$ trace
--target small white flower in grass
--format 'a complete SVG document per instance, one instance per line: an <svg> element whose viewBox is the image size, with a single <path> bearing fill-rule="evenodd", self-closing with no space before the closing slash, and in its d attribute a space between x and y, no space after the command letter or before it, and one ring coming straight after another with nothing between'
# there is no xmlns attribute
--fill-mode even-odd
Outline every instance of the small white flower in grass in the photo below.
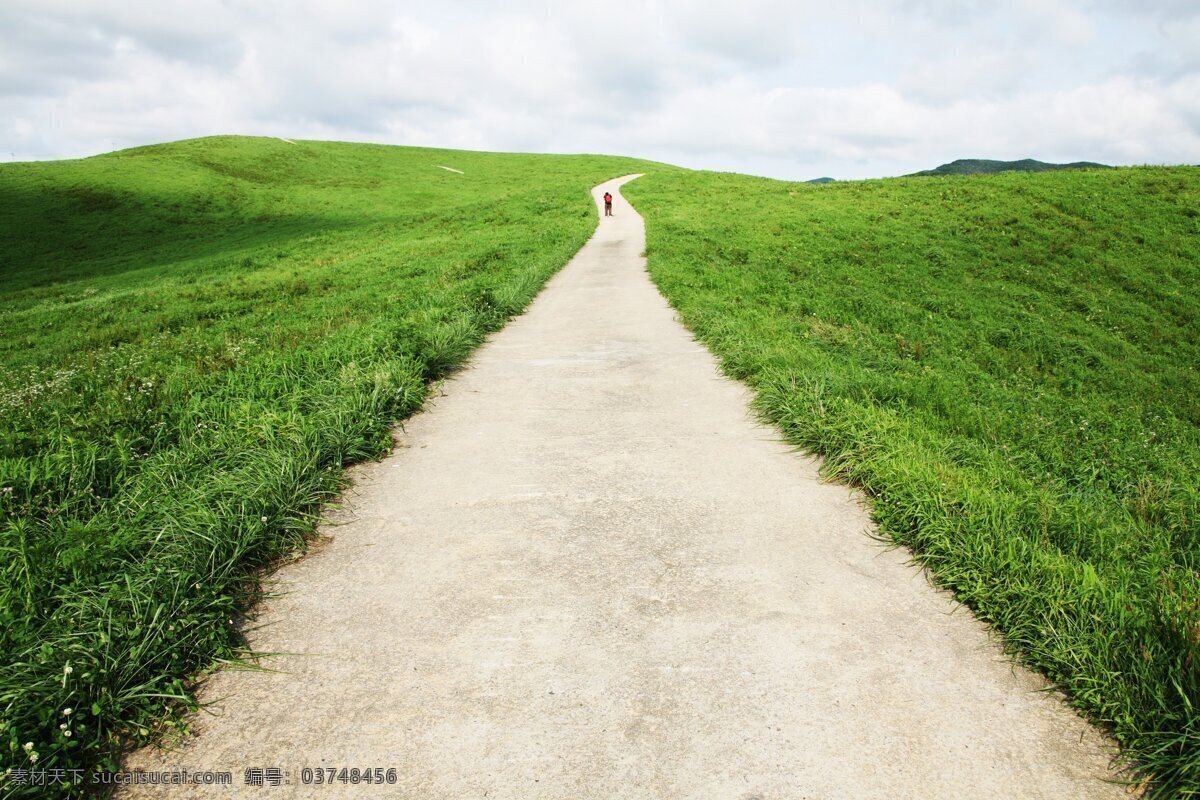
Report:
<svg viewBox="0 0 1200 800"><path fill-rule="evenodd" d="M64 674L69 675L73 673L73 668L68 664L64 666Z"/></svg>
<svg viewBox="0 0 1200 800"><path fill-rule="evenodd" d="M265 523L268 521L268 517L266 516L262 516L261 519L262 522Z"/></svg>
<svg viewBox="0 0 1200 800"><path fill-rule="evenodd" d="M60 724L60 730L66 730L68 727L68 723L65 723L65 722Z"/></svg>
<svg viewBox="0 0 1200 800"><path fill-rule="evenodd" d="M29 752L29 760L33 763L37 762L39 758L39 754L36 752Z"/></svg>
<svg viewBox="0 0 1200 800"><path fill-rule="evenodd" d="M35 744L31 741L27 742L23 745L23 749L27 752L31 752Z"/></svg>
<svg viewBox="0 0 1200 800"><path fill-rule="evenodd" d="M70 716L73 712L73 708L67 707L69 708L64 708L62 711L62 715L65 716Z"/></svg>
<svg viewBox="0 0 1200 800"><path fill-rule="evenodd" d="M72 736L72 731L70 730L64 730L63 732L63 736L68 738Z"/></svg>

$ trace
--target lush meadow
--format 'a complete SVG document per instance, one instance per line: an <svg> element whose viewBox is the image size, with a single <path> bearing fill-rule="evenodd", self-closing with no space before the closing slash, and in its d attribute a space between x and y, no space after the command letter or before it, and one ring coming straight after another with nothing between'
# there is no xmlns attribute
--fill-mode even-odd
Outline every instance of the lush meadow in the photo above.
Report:
<svg viewBox="0 0 1200 800"><path fill-rule="evenodd" d="M428 383L455 368L486 333L520 310L596 225L587 189L608 176L653 170L623 190L646 216L651 273L687 323L757 395L759 408L797 444L826 456L826 471L869 492L883 533L903 544L1092 718L1108 725L1168 797L1200 794L1200 236L1200 169L1130 169L809 185L662 168L623 158L506 155L224 137L137 149L79 161L0 166L0 674L0 750L11 768L113 767L119 743L146 739L189 702L188 676L240 654L239 626L261 568L302 549L321 503L337 495L345 464L387 452L390 423L420 407Z"/></svg>
<svg viewBox="0 0 1200 800"><path fill-rule="evenodd" d="M1200 780L1200 168L1141 168L953 178L911 178L814 186L725 174L657 171L623 190L647 219L649 271L690 328L719 355L728 373L751 384L761 411L794 443L824 455L827 474L860 485L872 498L882 532L912 549L938 580L1005 634L1007 645L1065 689L1078 707L1111 729L1166 797L1198 796Z"/></svg>
<svg viewBox="0 0 1200 800"><path fill-rule="evenodd" d="M239 653L239 615L255 595L257 570L300 549L313 529L314 514L341 486L343 465L384 453L390 446L389 424L420 406L428 384L459 364L485 334L519 311L589 236L597 221L588 188L605 179L646 168L644 163L619 158L504 155L222 136L124 151L81 161L0 165L0 653L0 751L11 768L112 768L119 742L153 737L154 725L188 703L188 676Z"/></svg>

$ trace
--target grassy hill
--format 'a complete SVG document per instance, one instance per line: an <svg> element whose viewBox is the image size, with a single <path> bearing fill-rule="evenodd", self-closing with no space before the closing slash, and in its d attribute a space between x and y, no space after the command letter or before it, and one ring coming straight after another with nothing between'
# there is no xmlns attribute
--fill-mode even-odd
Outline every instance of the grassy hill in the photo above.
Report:
<svg viewBox="0 0 1200 800"><path fill-rule="evenodd" d="M619 158L506 155L222 136L138 149L78 161L0 165L0 649L0 747L11 767L108 767L122 738L145 739L188 698L187 676L239 653L238 614L255 595L255 570L303 546L316 508L339 489L343 465L387 450L388 424L418 408L426 388L525 303L589 236L596 219L586 189L605 178L638 170L652 173L624 189L647 217L650 271L689 325L758 396L759 408L795 442L827 456L826 470L870 493L883 532L911 547L940 580L1006 634L1009 646L1060 684L1159 778L1164 797L1200 792L1200 342L1200 168L1130 169L999 175L948 182L908 179L812 185L680 170Z"/></svg>
<svg viewBox="0 0 1200 800"><path fill-rule="evenodd" d="M656 172L629 185L624 192L647 218L649 270L689 327L720 357L728 373L752 384L759 407L794 443L825 455L827 474L859 484L872 498L884 534L910 547L939 580L1005 634L1007 645L1067 690L1076 705L1105 724L1160 782L1163 797L1197 796L1200 791L1200 193L1200 169L1183 167L1073 171L969 177L947 183L907 178L814 186L718 173Z"/></svg>
<svg viewBox="0 0 1200 800"><path fill-rule="evenodd" d="M604 179L647 168L645 163L622 158L508 155L222 136L129 150L79 161L0 165L0 607L0 743L7 767L113 767L113 749L123 736L145 738L174 702L188 702L187 676L239 651L238 614L255 595L254 570L302 546L319 503L338 491L343 464L384 453L390 443L388 424L419 407L427 384L458 364L483 336L521 308L590 235L597 219L587 190Z"/></svg>
<svg viewBox="0 0 1200 800"><path fill-rule="evenodd" d="M1013 161L1006 161L979 159L960 159L935 168L915 173L909 177L920 176L969 175L978 174L991 174L1010 171L1029 172L1039 172L1094 168L1105 169L1111 168L1106 165L1093 162L1076 162L1064 164L1049 163L1031 159L1025 159Z"/></svg>

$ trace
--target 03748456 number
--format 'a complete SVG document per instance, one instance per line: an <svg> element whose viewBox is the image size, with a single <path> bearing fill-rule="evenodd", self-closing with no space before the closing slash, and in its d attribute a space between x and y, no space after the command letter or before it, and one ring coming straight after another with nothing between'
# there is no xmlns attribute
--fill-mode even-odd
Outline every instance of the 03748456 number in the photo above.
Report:
<svg viewBox="0 0 1200 800"><path fill-rule="evenodd" d="M301 783L305 785L326 785L335 783L350 784L396 784L398 780L397 770L393 768L371 768L303 767L301 771Z"/></svg>

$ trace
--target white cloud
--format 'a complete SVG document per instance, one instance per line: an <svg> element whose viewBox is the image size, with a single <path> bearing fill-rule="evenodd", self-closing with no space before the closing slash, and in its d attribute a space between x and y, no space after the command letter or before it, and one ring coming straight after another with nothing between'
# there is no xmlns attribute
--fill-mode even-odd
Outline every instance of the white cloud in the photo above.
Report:
<svg viewBox="0 0 1200 800"><path fill-rule="evenodd" d="M563 4L529 1L426 4L369 0L335 3L316 0L197 2L9 0L0 11L0 157L35 158L84 155L124 146L215 133L241 133L547 152L619 152L699 166L793 177L895 175L965 156L1104 160L1112 163L1197 162L1200 155L1200 14L1189 1L1024 0L1003 6L929 0L842 3L692 0Z"/></svg>

